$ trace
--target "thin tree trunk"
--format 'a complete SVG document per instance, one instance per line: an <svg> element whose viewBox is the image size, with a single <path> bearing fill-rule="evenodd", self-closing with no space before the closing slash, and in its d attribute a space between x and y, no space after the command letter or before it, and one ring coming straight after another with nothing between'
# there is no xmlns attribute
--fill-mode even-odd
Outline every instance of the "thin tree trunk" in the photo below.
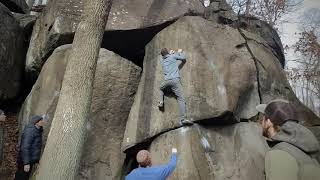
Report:
<svg viewBox="0 0 320 180"><path fill-rule="evenodd" d="M251 0L247 0L246 2L246 6L245 15L247 17L249 17L250 13L251 4Z"/></svg>
<svg viewBox="0 0 320 180"><path fill-rule="evenodd" d="M85 129L87 121L89 117L92 93L92 89L97 60L104 31L111 6L113 0L90 0L87 4L81 21L75 35L71 52L66 69L57 108L53 120L45 149L41 159L38 173L35 178L38 180L75 180L77 175L85 136Z"/></svg>
<svg viewBox="0 0 320 180"><path fill-rule="evenodd" d="M302 79L301 94L302 92L302 102L305 103L306 101L306 97L304 93L304 79Z"/></svg>

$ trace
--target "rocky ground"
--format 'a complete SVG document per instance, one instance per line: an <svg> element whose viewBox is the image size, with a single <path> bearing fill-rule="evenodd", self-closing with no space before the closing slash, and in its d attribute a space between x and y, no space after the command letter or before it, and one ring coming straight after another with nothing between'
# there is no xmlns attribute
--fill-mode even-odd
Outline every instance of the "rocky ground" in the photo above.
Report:
<svg viewBox="0 0 320 180"><path fill-rule="evenodd" d="M3 148L3 154L4 154L2 163L0 165L0 175L1 179L13 180L14 179L14 175L16 168L16 164L18 152L18 140L19 134L18 127L17 114L13 113L6 113L7 117L6 121L0 121L0 127L2 127L4 131L4 138L5 142Z"/></svg>

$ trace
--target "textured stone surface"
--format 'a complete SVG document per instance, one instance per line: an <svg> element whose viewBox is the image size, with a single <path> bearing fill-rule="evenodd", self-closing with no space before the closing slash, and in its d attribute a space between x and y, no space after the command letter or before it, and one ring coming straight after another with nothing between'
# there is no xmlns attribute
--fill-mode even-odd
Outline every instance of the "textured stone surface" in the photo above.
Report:
<svg viewBox="0 0 320 180"><path fill-rule="evenodd" d="M91 1L81 0L77 1L65 0L54 0L47 3L47 7L43 13L39 17L35 25L28 52L26 66L27 71L40 71L43 64L53 50L57 47L64 44L72 42L73 36L79 22L81 13L83 12L84 4ZM166 0L131 0L129 4L126 0L118 0L113 2L113 3L106 28L107 31L114 30L122 30L139 29L157 25L176 19L187 13L204 13L204 7L199 0L186 0L188 1L176 0L172 1Z"/></svg>
<svg viewBox="0 0 320 180"><path fill-rule="evenodd" d="M218 22L224 24L231 24L238 20L238 18L236 14L232 9L230 5L226 3L226 0L212 0L211 3L208 8L206 8L204 16L207 19L214 22Z"/></svg>
<svg viewBox="0 0 320 180"><path fill-rule="evenodd" d="M48 60L48 62L44 65L40 74L37 80L28 96L25 101L20 111L18 119L20 132L22 132L23 128L27 125L29 121L32 116L37 115L47 114L49 119L48 123L49 122L47 127L50 127L55 111L56 106L58 101L63 78L68 56L70 52L66 50L72 46L70 45L66 45L60 47L56 49L52 56ZM44 141L45 141L50 128L45 128L45 136Z"/></svg>
<svg viewBox="0 0 320 180"><path fill-rule="evenodd" d="M21 82L24 64L24 60L26 52L26 48L24 45L23 32L19 25L18 21L14 18L9 10L0 3L0 48L0 102L11 100L16 97L19 93Z"/></svg>
<svg viewBox="0 0 320 180"><path fill-rule="evenodd" d="M120 150L126 122L137 87L139 82L141 69L129 61L105 49L101 49L97 66L93 90L93 94L91 112L87 127L87 138L78 179L113 179L119 176L121 172L122 164L125 156ZM27 123L30 117L36 114L42 114L47 113L49 117L49 122L44 133L44 142L46 140L58 100L64 73L71 45L65 45L56 49L53 54L48 60L42 69L38 79L26 100L19 115L19 119L21 130Z"/></svg>
<svg viewBox="0 0 320 180"><path fill-rule="evenodd" d="M260 85L259 90L262 103L267 103L271 100L279 98L288 100L295 105L298 112L298 118L304 125L311 126L320 124L320 119L313 112L300 102L293 92L289 83L287 80L285 73L278 58L275 55L270 47L264 39L258 35L244 31L244 35L248 40L248 45L250 49L257 61L259 72L257 75L259 79Z"/></svg>
<svg viewBox="0 0 320 180"><path fill-rule="evenodd" d="M256 115L255 105L259 103L259 97L255 87L256 85L256 76L255 67L249 53L245 50L236 48L236 46L245 42L241 35L236 29L211 22L199 17L185 17L180 19L175 23L162 31L150 42L146 48L146 54L144 62L144 70L135 100L129 116L125 137L124 146L128 147L142 141L159 133L178 126L178 107L176 99L172 97L165 97L165 103L164 112L160 111L156 106L159 99L159 87L163 80L159 51L164 47L171 49L176 49L181 48L185 50L187 55L187 60L180 72L182 85L186 100L187 112L187 118L195 121L202 120L206 120L212 123L231 123L236 120L232 118L225 119L221 118L214 119L229 113L234 114L238 117L248 119Z"/></svg>
<svg viewBox="0 0 320 180"><path fill-rule="evenodd" d="M312 126L314 127L309 127L309 128L314 134L319 142L320 142L320 126ZM320 153L319 151L316 155L316 157L315 157L320 164Z"/></svg>
<svg viewBox="0 0 320 180"><path fill-rule="evenodd" d="M185 128L180 128L176 130L168 132L156 138L151 144L150 149L152 156L152 160L154 165L162 164L167 162L171 153L171 148L175 146L178 150L178 162L177 167L173 173L168 179L173 180L194 180L198 179L209 180L209 179L222 180L228 179L233 180L264 180L264 157L265 153L268 149L268 146L264 138L261 136L262 132L261 128L256 123L240 123L231 126L209 127L211 126L204 127L199 125Z"/></svg>
<svg viewBox="0 0 320 180"><path fill-rule="evenodd" d="M20 27L22 28L25 35L25 40L28 40L28 46L29 44L29 40L31 36L32 32L33 26L34 25L36 20L36 16L27 14L23 14L15 13L13 14L15 18L16 18L19 23Z"/></svg>
<svg viewBox="0 0 320 180"><path fill-rule="evenodd" d="M285 63L284 51L282 43L280 37L275 29L274 29L267 23L253 17L241 17L239 22L234 22L234 25L242 28L253 33L258 35L263 38L266 43L267 46L270 46L270 49L280 62L283 68Z"/></svg>
<svg viewBox="0 0 320 180"><path fill-rule="evenodd" d="M163 80L159 51L164 47L171 49L176 49L181 48L185 50L187 55L187 61L182 68L180 72L182 85L186 100L187 112L187 118L193 121L204 121L211 124L224 124L233 123L238 119L249 119L254 118L257 114L255 106L261 103L267 103L272 100L278 98L288 99L296 105L299 112L298 118L306 125L315 125L320 123L319 118L302 104L296 97L291 89L289 84L278 60L264 39L259 36L243 30L242 34L236 29L229 26L221 25L206 20L200 17L184 17L160 32L153 39L146 48L146 54L144 62L144 70L135 99L134 103L129 116L123 146L123 150L145 141L159 134L179 126L178 119L178 107L176 99L170 96L165 98L165 105L163 113L156 107L159 100L159 87ZM258 71L255 70L257 65Z"/></svg>
<svg viewBox="0 0 320 180"><path fill-rule="evenodd" d="M46 5L48 2L48 0L25 0L28 6L30 7L40 5Z"/></svg>
<svg viewBox="0 0 320 180"><path fill-rule="evenodd" d="M29 12L29 8L25 0L0 0L0 3L4 4L7 8L14 12L21 13L27 13Z"/></svg>

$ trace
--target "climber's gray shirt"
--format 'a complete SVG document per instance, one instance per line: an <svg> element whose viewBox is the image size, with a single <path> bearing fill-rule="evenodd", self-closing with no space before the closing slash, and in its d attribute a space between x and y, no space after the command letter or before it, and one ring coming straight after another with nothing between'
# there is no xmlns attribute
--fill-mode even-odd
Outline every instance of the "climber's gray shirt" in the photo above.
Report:
<svg viewBox="0 0 320 180"><path fill-rule="evenodd" d="M161 61L163 73L164 75L164 79L166 80L170 80L176 78L180 78L179 69L178 65L177 60L185 60L186 58L185 54L183 53L175 53L173 54L169 54L165 56L163 56Z"/></svg>

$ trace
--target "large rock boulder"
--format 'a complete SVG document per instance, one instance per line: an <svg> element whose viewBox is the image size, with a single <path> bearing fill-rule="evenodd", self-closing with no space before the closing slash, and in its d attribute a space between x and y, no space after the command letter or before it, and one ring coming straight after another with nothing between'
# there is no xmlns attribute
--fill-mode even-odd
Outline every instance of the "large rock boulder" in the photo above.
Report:
<svg viewBox="0 0 320 180"><path fill-rule="evenodd" d="M31 7L41 5L46 5L48 2L48 0L25 0L28 6Z"/></svg>
<svg viewBox="0 0 320 180"><path fill-rule="evenodd" d="M270 49L280 62L283 68L285 64L285 59L283 46L280 37L275 29L270 25L268 23L258 19L254 17L246 17L242 16L239 20L240 21L235 21L233 22L235 27L239 27L258 35L263 38L266 43L270 48Z"/></svg>
<svg viewBox="0 0 320 180"><path fill-rule="evenodd" d="M309 128L314 134L319 142L320 144L320 126L312 126L314 127L309 127ZM320 164L320 152L318 152L315 156L315 157Z"/></svg>
<svg viewBox="0 0 320 180"><path fill-rule="evenodd" d="M141 73L141 69L129 61L109 51L103 50L105 51L100 52L100 59L98 62L93 90L93 95L91 109L91 114L88 126L88 133L81 164L79 177L76 179L83 180L91 179L93 180L120 179L123 163L126 155L120 151L127 120L139 82Z"/></svg>
<svg viewBox="0 0 320 180"><path fill-rule="evenodd" d="M31 117L35 115L40 115L45 114L49 117L49 122L48 127L50 127L55 111L58 100L66 66L69 53L70 52L66 50L71 48L70 44L58 48L54 51L53 55L49 58L47 62L43 67L41 72L38 78L31 91L27 97L21 108L18 119L19 125L19 132L21 133L24 127L28 124ZM49 133L50 128L45 128L44 135ZM46 141L47 135L45 135L44 141Z"/></svg>
<svg viewBox="0 0 320 180"><path fill-rule="evenodd" d="M55 0L48 2L47 7L39 17L35 25L28 52L26 67L27 71L31 72L35 71L39 72L43 64L55 48L64 44L71 43L73 38L74 33L80 20L80 16L84 8L84 4L91 1L82 0L82 1ZM165 0L131 0L129 4L126 0L118 0L113 2L112 8L108 20L106 31L139 29L146 28L168 23L188 13L199 14L203 14L204 10L203 4L197 0L190 0L186 1L176 0L171 1ZM121 36L117 36L117 38L111 45L116 46Z"/></svg>
<svg viewBox="0 0 320 180"><path fill-rule="evenodd" d="M268 145L263 137L261 128L256 123L239 123L234 125L217 127L196 125L191 127L185 127L170 131L155 138L149 148L152 155L152 161L153 165L158 165L167 163L170 157L172 147L178 148L178 161L176 169L168 179L173 180L197 180L199 179L210 180L208 179L223 180L227 179L232 180L264 180L264 157L265 153L268 149Z"/></svg>
<svg viewBox="0 0 320 180"><path fill-rule="evenodd" d="M19 23L20 26L23 30L25 37L25 39L28 43L27 45L29 45L29 42L32 32L33 28L33 24L34 25L36 20L36 16L27 14L23 14L15 13L13 14L15 18L16 18Z"/></svg>
<svg viewBox="0 0 320 180"><path fill-rule="evenodd" d="M256 87L256 79L255 68L250 55L246 50L236 48L237 45L245 43L239 32L235 29L208 21L200 17L185 17L180 19L176 22L156 35L146 48L146 54L144 62L144 69L135 100L128 120L124 144L125 149L133 145L162 132L178 126L178 108L175 98L169 97L165 97L165 107L164 112L160 111L156 106L159 99L159 87L163 80L159 51L164 47L171 49L176 49L181 48L185 50L187 55L187 61L182 68L180 72L182 85L186 100L187 112L187 118L194 121L205 120L220 123L225 120L223 123L231 123L235 122L235 118L230 117L226 118L214 118L234 113L247 119L257 114L254 108L259 102L258 93Z"/></svg>
<svg viewBox="0 0 320 180"><path fill-rule="evenodd" d="M81 164L80 173L78 179L107 179L113 179L119 175L121 171L123 161L125 157L123 153L119 151L125 129L125 125L138 84L140 77L141 69L129 61L110 51L101 48L97 66L94 83L90 118L87 127L87 138ZM38 79L33 87L31 92L25 101L19 116L20 126L20 133L32 115L39 114L47 114L49 118L49 122L44 132L44 143L45 143L55 111L59 96L65 69L70 51L72 45L65 45L56 49L43 67Z"/></svg>
<svg viewBox="0 0 320 180"><path fill-rule="evenodd" d="M19 24L10 11L0 3L0 48L0 102L8 101L16 97L19 93L23 71L24 65L24 60L26 52L26 48L24 45L23 32L19 25Z"/></svg>
<svg viewBox="0 0 320 180"><path fill-rule="evenodd" d="M231 6L225 1L227 0L211 0L211 2L208 7L205 11L204 17L209 20L214 22L218 22L222 24L231 24L238 20L238 18L236 14L233 10Z"/></svg>
<svg viewBox="0 0 320 180"><path fill-rule="evenodd" d="M165 97L165 107L163 112L156 107L159 100L159 87L163 80L159 51L164 47L171 49L176 49L181 48L185 50L187 55L187 61L182 68L180 72L183 89L186 101L187 113L187 118L193 121L203 121L210 124L228 124L233 123L240 119L251 119L257 115L255 108L256 104L266 103L276 98L288 99L296 104L300 112L300 119L305 121L310 124L318 123L319 119L310 111L302 105L300 103L292 91L279 62L268 46L263 46L267 43L259 36L243 30L240 32L236 29L229 26L221 25L204 19L200 17L184 17L160 32L154 38L147 46L143 69L144 69L135 100L128 119L126 131L123 144L123 150L127 150L135 145L149 140L157 135L179 126L178 117L178 108L177 101L172 97Z"/></svg>
<svg viewBox="0 0 320 180"><path fill-rule="evenodd" d="M249 50L252 54L252 56L255 60L256 64L258 70L256 75L259 80L259 95L262 103L267 103L272 100L277 98L289 100L290 102L294 104L297 110L298 119L300 120L302 124L309 126L320 125L320 118L304 105L300 101L296 96L292 90L290 85L286 77L285 72L282 68L281 63L277 57L273 52L273 50L268 44L261 36L242 30L242 35L246 40L247 48L244 44L241 48L245 48Z"/></svg>
<svg viewBox="0 0 320 180"><path fill-rule="evenodd" d="M0 3L4 4L7 7L12 11L14 12L21 13L27 13L29 12L29 8L25 0L0 0Z"/></svg>

